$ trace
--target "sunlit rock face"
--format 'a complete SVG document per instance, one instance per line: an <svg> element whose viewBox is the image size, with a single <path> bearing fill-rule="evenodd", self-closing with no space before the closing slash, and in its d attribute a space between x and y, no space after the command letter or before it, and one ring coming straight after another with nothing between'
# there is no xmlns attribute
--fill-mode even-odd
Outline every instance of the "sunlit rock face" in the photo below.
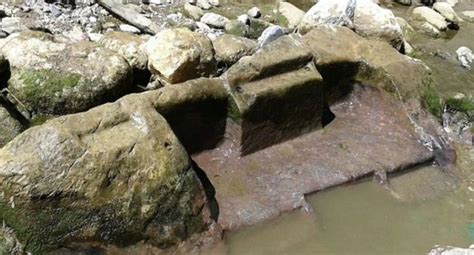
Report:
<svg viewBox="0 0 474 255"><path fill-rule="evenodd" d="M208 218L201 216L205 211L205 197L200 183L190 165L190 160L185 150L165 120L156 110L146 95L128 96L114 103L101 106L84 113L69 115L52 120L38 127L30 128L0 150L0 185L2 192L0 199L0 216L15 232L18 239L31 252L44 252L73 242L88 241L125 245L134 243L144 239L160 247L174 245L205 228Z"/></svg>
<svg viewBox="0 0 474 255"><path fill-rule="evenodd" d="M63 43L59 41L53 35L35 31L25 31L7 38L1 49L10 65L11 77L8 82L8 87L11 93L22 103L18 106L27 109L22 109L38 114L44 114L59 115L84 111L108 101L115 100L129 91L132 84L132 76L131 67L123 57L92 42Z"/></svg>

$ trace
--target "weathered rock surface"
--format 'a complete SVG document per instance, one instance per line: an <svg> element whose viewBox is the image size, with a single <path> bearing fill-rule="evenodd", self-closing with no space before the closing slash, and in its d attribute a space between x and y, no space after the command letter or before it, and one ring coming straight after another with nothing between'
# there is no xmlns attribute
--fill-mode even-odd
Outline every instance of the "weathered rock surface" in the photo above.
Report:
<svg viewBox="0 0 474 255"><path fill-rule="evenodd" d="M461 13L463 16L465 18L470 21L474 21L474 11L465 11Z"/></svg>
<svg viewBox="0 0 474 255"><path fill-rule="evenodd" d="M340 1L324 0L320 0L306 13L299 24L298 28L301 33L306 33L312 28L317 27L322 25L339 26L343 26L352 27L352 23L356 6L356 0L344 0Z"/></svg>
<svg viewBox="0 0 474 255"><path fill-rule="evenodd" d="M128 62L133 69L141 71L147 70L147 65L148 59L146 54L144 51L144 45L145 41L140 37L136 35L130 33L120 32L108 32L100 39L98 43L104 47L117 53L124 57Z"/></svg>
<svg viewBox="0 0 474 255"><path fill-rule="evenodd" d="M197 6L202 9L204 10L208 10L212 8L212 7L211 3L207 0L196 0L196 6Z"/></svg>
<svg viewBox="0 0 474 255"><path fill-rule="evenodd" d="M444 31L448 28L448 23L442 15L430 8L425 6L421 6L423 7L417 7L413 9L412 18L417 21L424 22L426 22L430 24L440 31Z"/></svg>
<svg viewBox="0 0 474 255"><path fill-rule="evenodd" d="M464 46L462 46L456 50L457 57L461 65L465 68L469 70L471 69L471 65L474 59L474 55L471 49L468 48Z"/></svg>
<svg viewBox="0 0 474 255"><path fill-rule="evenodd" d="M20 32L27 29L27 28L21 18L17 17L6 17L1 19L1 29L9 34Z"/></svg>
<svg viewBox="0 0 474 255"><path fill-rule="evenodd" d="M321 126L321 118L323 106L322 78L314 66L311 54L300 41L290 36L284 36L268 44L251 57L243 57L224 74L225 84L231 96L231 117L238 123L240 130L236 142L240 144L242 154L247 154L266 147L300 135Z"/></svg>
<svg viewBox="0 0 474 255"><path fill-rule="evenodd" d="M303 18L305 14L305 12L290 3L286 2L280 2L279 5L279 14L283 16L287 21L288 25L289 28L293 28L297 27Z"/></svg>
<svg viewBox="0 0 474 255"><path fill-rule="evenodd" d="M257 40L258 42L260 47L261 47L273 41L286 34L286 30L283 27L275 25L271 25L273 26L270 26L263 31L261 35Z"/></svg>
<svg viewBox="0 0 474 255"><path fill-rule="evenodd" d="M0 148L10 141L19 134L23 129L23 128L19 121L14 118L7 110L7 109L0 105Z"/></svg>
<svg viewBox="0 0 474 255"><path fill-rule="evenodd" d="M410 98L418 96L431 81L430 72L428 68L421 62L399 53L387 44L382 42L369 40L362 38L349 29L344 27L340 27L333 29L324 27L314 29L303 37L303 41L307 47L313 54L316 60L316 65L318 69L323 75L330 86L326 91L329 102L336 100L345 94L350 88L345 86L353 81L357 81L367 85L379 87L396 94L400 93L405 98Z"/></svg>
<svg viewBox="0 0 474 255"><path fill-rule="evenodd" d="M214 50L211 42L207 37L184 28L163 30L147 42L146 49L148 57L148 66L150 71L154 74L158 75L165 82L173 84L183 82L191 79L211 75L215 70Z"/></svg>
<svg viewBox="0 0 474 255"><path fill-rule="evenodd" d="M269 22L262 19L256 19L252 18L251 20L250 18L249 31L248 37L252 39L258 39L262 34L264 30L271 26L275 26L273 24Z"/></svg>
<svg viewBox="0 0 474 255"><path fill-rule="evenodd" d="M220 212L218 222L226 230L234 230L279 216L283 212L307 207L304 195L353 180L377 171L397 171L430 160L433 155L417 141L418 136L406 115L402 105L398 99L372 87L354 86L344 100L330 106L337 118L322 130L317 130L297 138L264 149L240 158L237 152L239 146L227 139L217 149L196 154L193 158L209 177L215 188ZM276 111L280 111L281 107L275 107Z"/></svg>
<svg viewBox="0 0 474 255"><path fill-rule="evenodd" d="M300 33L305 34L312 28L323 26L345 26L354 29L360 35L364 37L381 39L388 42L396 48L400 49L403 42L403 35L400 27L396 21L394 14L389 10L381 7L371 0L347 0L341 1L321 0L309 10L302 19L298 28Z"/></svg>
<svg viewBox="0 0 474 255"><path fill-rule="evenodd" d="M60 117L26 131L0 150L0 186L2 191L0 216L15 232L20 242L26 244L26 251L38 253L79 241L95 241L123 245L131 244L144 239L150 243L161 247L176 244L205 228L206 220L202 215L206 210L205 197L200 183L190 165L189 157L165 120L155 109L155 102L147 101L149 94L128 96L116 102L97 107L87 112ZM154 90L156 96L162 94Z"/></svg>
<svg viewBox="0 0 474 255"><path fill-rule="evenodd" d="M206 13L201 17L200 21L210 26L210 27L223 29L229 21L230 20L221 15L213 13Z"/></svg>
<svg viewBox="0 0 474 255"><path fill-rule="evenodd" d="M184 10L186 15L191 18L195 20L200 20L203 15L204 15L204 11L200 8L196 6L192 5L188 3L185 3L184 6Z"/></svg>
<svg viewBox="0 0 474 255"><path fill-rule="evenodd" d="M247 11L247 15L248 15L252 18L260 18L262 14L260 9L257 7L253 7Z"/></svg>
<svg viewBox="0 0 474 255"><path fill-rule="evenodd" d="M55 115L79 112L108 101L116 99L129 91L132 84L132 74L130 66L123 57L92 42L66 43L57 42L52 35L41 32L27 31L8 37L1 50L10 63L11 77L8 83L8 88L21 102L29 110L39 114L51 114Z"/></svg>
<svg viewBox="0 0 474 255"><path fill-rule="evenodd" d="M213 45L215 50L215 55L217 62L225 65L230 66L237 62L241 58L245 56L252 55L256 50L258 46L254 40L249 39L232 35L224 35L219 37L213 41Z"/></svg>
<svg viewBox="0 0 474 255"><path fill-rule="evenodd" d="M410 40L410 39L415 33L415 31L413 27L404 19L400 17L396 17L396 20L400 27L402 31L403 35L403 36L405 39L406 40Z"/></svg>
<svg viewBox="0 0 474 255"><path fill-rule="evenodd" d="M438 12L449 21L455 23L462 21L462 19L458 16L449 3L445 2L437 2L433 5L433 9Z"/></svg>
<svg viewBox="0 0 474 255"><path fill-rule="evenodd" d="M381 7L371 0L357 0L354 15L353 25L357 34L367 38L374 38L383 40L391 44L395 49L400 49L403 43L403 35L400 27L392 11Z"/></svg>
<svg viewBox="0 0 474 255"><path fill-rule="evenodd" d="M248 26L244 23L239 20L231 20L226 24L225 28L225 32L228 34L241 37L246 37L250 32L250 30Z"/></svg>
<svg viewBox="0 0 474 255"><path fill-rule="evenodd" d="M149 97L149 101L154 102L155 107L166 119L181 142L190 153L198 152L207 149L215 148L217 144L221 142L225 131L225 123L228 112L228 95L224 87L222 79L214 79L202 78L188 81L174 86L167 86L156 91L148 92L143 95ZM192 123L192 128L189 127L190 123Z"/></svg>

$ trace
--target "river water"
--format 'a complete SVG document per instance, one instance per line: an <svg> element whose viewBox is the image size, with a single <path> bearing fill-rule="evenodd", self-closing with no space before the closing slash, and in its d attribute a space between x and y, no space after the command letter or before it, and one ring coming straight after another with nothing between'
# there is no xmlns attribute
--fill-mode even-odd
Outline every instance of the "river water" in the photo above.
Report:
<svg viewBox="0 0 474 255"><path fill-rule="evenodd" d="M471 146L465 146L459 168L453 174L434 166L426 166L416 170L390 177L389 187L379 185L371 180L362 181L309 195L306 199L314 211L308 213L299 210L285 214L274 220L227 234L224 243L211 252L218 254L249 254L253 255L296 254L326 254L330 255L359 254L426 254L434 245L450 245L466 247L474 243L474 152ZM474 71L468 71L460 67L455 54L456 49L461 46L467 46L474 50L474 23L461 23L461 29L449 39L434 39L421 35L416 35L412 42L415 47L421 51L416 55L432 69L436 85L445 98L460 92L469 95L474 95ZM247 5L271 4L275 1L232 0L231 2ZM408 18L406 7L395 6L394 11L397 16ZM291 2L305 10L313 4L309 1L296 0ZM459 5L458 12L468 9L474 10L474 4L464 2Z"/></svg>
<svg viewBox="0 0 474 255"><path fill-rule="evenodd" d="M348 254L425 254L435 245L452 245L467 247L474 242L474 197L469 190L462 191L456 187L458 181L433 166L391 179L391 185L400 191L389 190L372 181L365 181L328 190L306 197L313 210L312 214L298 211L286 214L275 220L228 235L225 242L227 254Z"/></svg>

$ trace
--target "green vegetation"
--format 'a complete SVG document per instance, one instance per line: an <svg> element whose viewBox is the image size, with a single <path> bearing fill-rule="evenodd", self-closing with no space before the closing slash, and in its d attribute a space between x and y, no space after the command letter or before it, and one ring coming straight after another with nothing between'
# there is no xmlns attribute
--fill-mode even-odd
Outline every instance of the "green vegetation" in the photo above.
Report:
<svg viewBox="0 0 474 255"><path fill-rule="evenodd" d="M72 88L78 85L81 79L81 75L73 73L61 72L49 69L41 69L39 70L23 70L19 76L19 80L23 83L24 95L27 98L33 103L37 104L44 100L49 100L57 93L61 92L66 88Z"/></svg>
<svg viewBox="0 0 474 255"><path fill-rule="evenodd" d="M422 96L422 101L423 105L429 112L438 117L441 117L442 112L443 114L444 105L439 93L436 89L431 86L427 86Z"/></svg>
<svg viewBox="0 0 474 255"><path fill-rule="evenodd" d="M470 116L474 116L474 98L470 97L458 98L449 98L445 100L442 99L439 93L436 89L431 86L427 86L422 96L422 102L424 107L431 113L437 117L440 117L443 112L444 108L451 110L460 112L468 114Z"/></svg>
<svg viewBox="0 0 474 255"><path fill-rule="evenodd" d="M460 99L454 98L450 98L446 100L446 104L447 108L453 110L470 114L470 113L474 113L474 98L471 98L465 97Z"/></svg>

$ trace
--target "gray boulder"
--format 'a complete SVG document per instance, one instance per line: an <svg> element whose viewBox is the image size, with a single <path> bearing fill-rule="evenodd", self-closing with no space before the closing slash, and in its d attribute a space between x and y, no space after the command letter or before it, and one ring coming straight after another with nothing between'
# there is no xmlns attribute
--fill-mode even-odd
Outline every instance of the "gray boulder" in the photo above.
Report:
<svg viewBox="0 0 474 255"><path fill-rule="evenodd" d="M272 25L264 30L262 34L258 39L258 42L260 46L263 46L275 40L284 35L285 35L286 31L284 28L276 25Z"/></svg>

